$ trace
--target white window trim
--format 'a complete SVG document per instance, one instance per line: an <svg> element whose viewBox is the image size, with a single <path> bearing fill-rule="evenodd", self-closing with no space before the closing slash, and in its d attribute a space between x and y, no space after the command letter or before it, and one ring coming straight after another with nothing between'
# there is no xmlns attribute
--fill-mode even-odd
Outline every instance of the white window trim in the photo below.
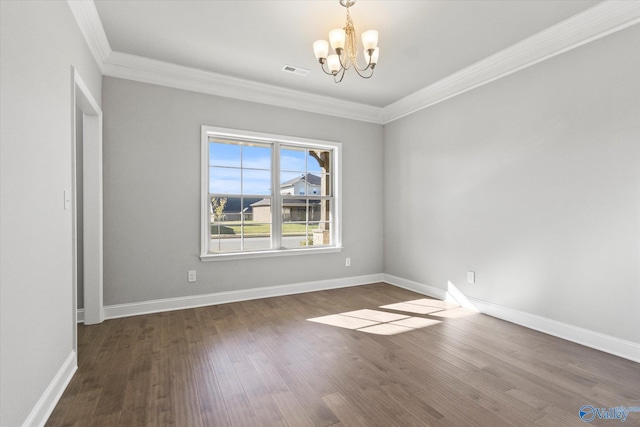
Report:
<svg viewBox="0 0 640 427"><path fill-rule="evenodd" d="M200 257L201 261L212 261L297 255L340 252L342 248L342 172L341 164L342 144L338 142L310 139L216 127L201 125L201 134L201 252ZM209 140L211 136L266 142L270 144L286 144L319 148L325 148L333 150L333 189L334 217L331 228L333 245L315 248L291 249L284 248L265 250L222 253L208 253L210 235L208 211L209 213ZM276 242L281 242L281 212L275 208L272 212L272 235L276 236ZM279 182L279 155L275 155L272 155L271 182ZM279 206L282 198L278 191L273 191L271 206Z"/></svg>

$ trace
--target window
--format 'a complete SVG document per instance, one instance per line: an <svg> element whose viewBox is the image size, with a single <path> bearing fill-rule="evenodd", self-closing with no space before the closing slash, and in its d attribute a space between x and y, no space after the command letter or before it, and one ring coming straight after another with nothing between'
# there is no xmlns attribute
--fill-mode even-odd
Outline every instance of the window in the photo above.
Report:
<svg viewBox="0 0 640 427"><path fill-rule="evenodd" d="M341 242L340 226L339 165L341 144L337 143L202 126L202 260L211 260L232 257L250 257L333 251L340 250Z"/></svg>

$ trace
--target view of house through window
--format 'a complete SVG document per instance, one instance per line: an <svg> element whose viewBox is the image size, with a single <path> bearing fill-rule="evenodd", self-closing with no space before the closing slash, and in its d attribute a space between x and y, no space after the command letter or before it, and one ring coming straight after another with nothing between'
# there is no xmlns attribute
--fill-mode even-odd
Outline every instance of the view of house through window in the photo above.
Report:
<svg viewBox="0 0 640 427"><path fill-rule="evenodd" d="M331 193L330 177L331 163L331 152L327 150L316 150L282 145L280 149L280 189L282 212L282 241L284 247L289 248L296 245L295 240L287 238L292 235L303 237L298 244L302 246L320 246L330 244L330 215Z"/></svg>
<svg viewBox="0 0 640 427"><path fill-rule="evenodd" d="M335 147L327 146L275 141L262 141L249 138L230 137L211 133L206 135L208 157L207 198L208 240L206 249L209 254L286 249L310 249L335 245L332 229L335 219L333 190L335 175L333 168Z"/></svg>
<svg viewBox="0 0 640 427"><path fill-rule="evenodd" d="M271 189L271 146L263 144L219 139L209 141L209 180L211 233L212 243L209 250L217 252L229 252L245 250L271 249L271 220L270 215L263 216L260 221L253 221L252 204L262 200L270 201Z"/></svg>

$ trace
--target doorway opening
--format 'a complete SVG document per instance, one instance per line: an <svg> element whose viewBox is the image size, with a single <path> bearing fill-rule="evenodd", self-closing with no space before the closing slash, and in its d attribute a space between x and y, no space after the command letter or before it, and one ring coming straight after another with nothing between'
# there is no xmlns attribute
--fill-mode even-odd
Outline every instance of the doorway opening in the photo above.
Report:
<svg viewBox="0 0 640 427"><path fill-rule="evenodd" d="M104 319L103 296L103 232L102 147L102 110L76 69L72 67L73 90L72 127L72 190L73 212L73 256L74 262L73 285L73 326L74 348L77 354L77 334L78 308L82 315L80 320L87 324L101 323Z"/></svg>

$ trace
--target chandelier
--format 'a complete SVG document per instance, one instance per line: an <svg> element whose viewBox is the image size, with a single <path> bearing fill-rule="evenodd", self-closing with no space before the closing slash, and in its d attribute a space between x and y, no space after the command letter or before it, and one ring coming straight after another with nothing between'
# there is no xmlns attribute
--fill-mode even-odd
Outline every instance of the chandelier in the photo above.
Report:
<svg viewBox="0 0 640 427"><path fill-rule="evenodd" d="M333 29L329 33L329 38L331 46L336 53L329 55L329 43L325 40L319 40L313 43L314 52L321 65L322 71L329 75L332 75L336 83L341 82L344 77L345 71L353 66L358 75L366 79L370 78L378 61L379 49L377 46L378 38L378 32L375 30L369 30L362 33L363 53L366 66L361 67L357 60L357 51L356 32L348 9L355 4L356 0L339 0L339 3L347 9L346 14L346 24L344 28Z"/></svg>

